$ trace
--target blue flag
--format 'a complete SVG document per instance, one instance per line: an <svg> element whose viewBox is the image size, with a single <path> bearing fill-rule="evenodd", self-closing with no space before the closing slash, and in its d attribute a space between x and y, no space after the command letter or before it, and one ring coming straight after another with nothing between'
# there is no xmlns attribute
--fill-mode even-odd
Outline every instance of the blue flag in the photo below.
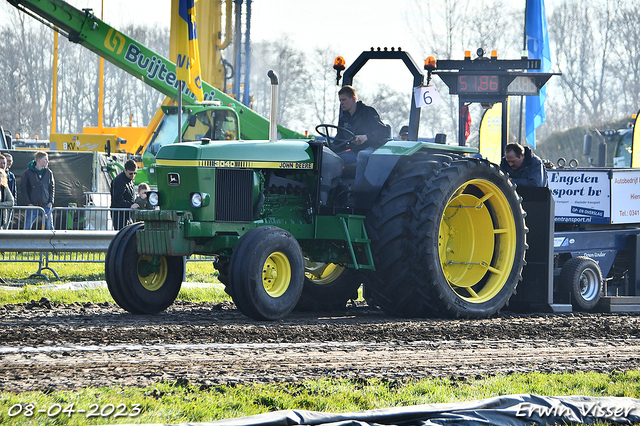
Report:
<svg viewBox="0 0 640 426"><path fill-rule="evenodd" d="M551 58L549 44L548 30L545 11L544 0L526 0L526 43L529 59L541 59L541 67L540 72L548 72L551 68ZM531 147L535 148L536 141L535 134L535 129L541 125L546 119L544 108L544 103L546 99L546 86L542 86L539 96L527 96L526 103L526 138L527 142Z"/></svg>

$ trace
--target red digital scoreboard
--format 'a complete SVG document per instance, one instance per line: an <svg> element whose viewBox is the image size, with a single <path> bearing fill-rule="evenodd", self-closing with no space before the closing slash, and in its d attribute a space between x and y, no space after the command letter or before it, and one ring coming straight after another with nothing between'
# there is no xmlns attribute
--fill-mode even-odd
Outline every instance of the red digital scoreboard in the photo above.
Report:
<svg viewBox="0 0 640 426"><path fill-rule="evenodd" d="M509 74L496 72L497 73L479 73L461 72L459 73L441 73L440 76L447 85L451 94L456 94L474 99L485 96L493 98L497 96L500 97L517 95L532 96L539 95L539 89L544 83L538 84L536 79L544 77L545 82L550 74L534 73L513 73Z"/></svg>
<svg viewBox="0 0 640 426"><path fill-rule="evenodd" d="M485 94L489 95L501 93L501 82L498 75L472 74L459 74L457 80L457 92L461 94L471 94L478 95Z"/></svg>

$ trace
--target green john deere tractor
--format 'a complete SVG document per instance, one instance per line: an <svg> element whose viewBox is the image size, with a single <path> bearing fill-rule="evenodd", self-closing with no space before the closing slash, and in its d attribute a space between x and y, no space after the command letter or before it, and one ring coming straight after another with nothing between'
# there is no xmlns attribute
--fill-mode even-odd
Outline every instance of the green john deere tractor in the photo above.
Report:
<svg viewBox="0 0 640 426"><path fill-rule="evenodd" d="M329 124L318 127L327 140L213 141L167 145L157 152L156 172L159 189L148 197L158 209L136 212L138 222L121 230L111 243L106 258L106 278L111 295L120 306L131 313L158 313L174 303L183 279L185 257L195 254L216 256L215 267L240 312L257 320L272 320L284 317L293 310L320 310L344 308L348 300L357 298L357 290L363 283L368 301L392 315L407 317L426 316L485 317L494 314L507 304L521 278L526 248L524 212L515 188L495 164L468 155L478 152L475 148L417 141L419 110L412 106L409 141L389 141L371 155L354 209L345 205L353 179L343 172L339 158L328 148L340 142L328 135ZM414 88L423 84L421 72L405 51L364 52L365 59L382 57L403 59L414 75ZM343 75L345 85L363 64L361 58Z"/></svg>

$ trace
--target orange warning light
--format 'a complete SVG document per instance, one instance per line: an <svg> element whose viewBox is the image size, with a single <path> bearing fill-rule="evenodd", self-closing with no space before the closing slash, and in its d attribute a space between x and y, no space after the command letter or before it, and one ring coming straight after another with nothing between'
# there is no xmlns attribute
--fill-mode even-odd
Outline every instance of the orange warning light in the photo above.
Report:
<svg viewBox="0 0 640 426"><path fill-rule="evenodd" d="M435 58L436 57L430 56L427 59L426 57L424 68L426 70L435 70L437 67L437 62Z"/></svg>

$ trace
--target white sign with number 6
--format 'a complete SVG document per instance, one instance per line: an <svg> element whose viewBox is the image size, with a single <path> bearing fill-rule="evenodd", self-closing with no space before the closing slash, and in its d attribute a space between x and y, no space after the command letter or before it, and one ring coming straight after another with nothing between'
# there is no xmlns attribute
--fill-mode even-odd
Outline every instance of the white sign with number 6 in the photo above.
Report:
<svg viewBox="0 0 640 426"><path fill-rule="evenodd" d="M434 86L423 86L414 88L414 92L416 107L421 108L421 107L435 105L441 102L440 96Z"/></svg>

